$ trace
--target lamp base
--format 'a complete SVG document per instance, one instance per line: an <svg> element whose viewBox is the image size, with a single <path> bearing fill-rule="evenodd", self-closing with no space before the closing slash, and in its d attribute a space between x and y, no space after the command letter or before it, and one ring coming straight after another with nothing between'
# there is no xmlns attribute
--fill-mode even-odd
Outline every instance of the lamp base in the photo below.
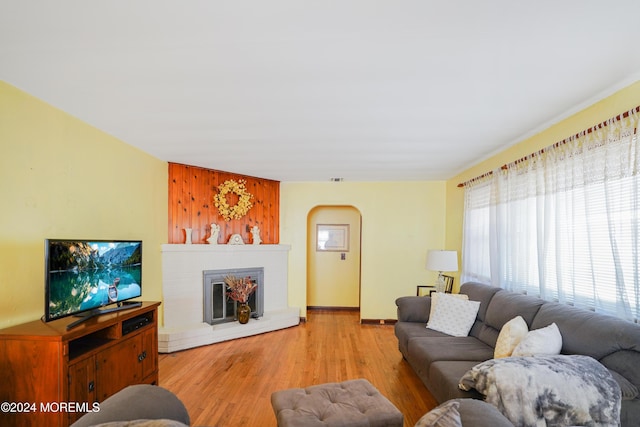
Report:
<svg viewBox="0 0 640 427"><path fill-rule="evenodd" d="M441 293L445 291L445 283L444 278L441 271L440 271L435 285L436 289L437 292L441 292Z"/></svg>

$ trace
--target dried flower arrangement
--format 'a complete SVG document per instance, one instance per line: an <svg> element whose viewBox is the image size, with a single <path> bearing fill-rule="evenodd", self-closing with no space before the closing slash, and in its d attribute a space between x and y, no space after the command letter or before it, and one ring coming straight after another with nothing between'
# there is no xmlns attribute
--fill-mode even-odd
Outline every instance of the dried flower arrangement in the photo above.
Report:
<svg viewBox="0 0 640 427"><path fill-rule="evenodd" d="M257 284L251 281L250 277L239 278L233 275L229 275L224 278L224 281L228 287L229 291L227 292L227 296L233 300L240 303L247 303L250 295L256 290Z"/></svg>

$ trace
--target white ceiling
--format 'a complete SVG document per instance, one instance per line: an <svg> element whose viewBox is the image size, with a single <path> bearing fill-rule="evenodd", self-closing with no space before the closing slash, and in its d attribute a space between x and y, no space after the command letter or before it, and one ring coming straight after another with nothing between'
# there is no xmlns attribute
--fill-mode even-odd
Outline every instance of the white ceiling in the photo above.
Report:
<svg viewBox="0 0 640 427"><path fill-rule="evenodd" d="M284 181L325 181L334 176L350 181L446 180L459 172L640 78L640 1L544 0L540 1L488 0L433 1L429 0L37 0L0 0L0 78L108 133L163 160Z"/></svg>

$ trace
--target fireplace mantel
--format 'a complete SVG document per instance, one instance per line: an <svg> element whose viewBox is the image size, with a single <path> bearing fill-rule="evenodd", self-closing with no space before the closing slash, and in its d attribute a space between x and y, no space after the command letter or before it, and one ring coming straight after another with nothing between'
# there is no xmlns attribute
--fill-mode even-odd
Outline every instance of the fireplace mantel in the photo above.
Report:
<svg viewBox="0 0 640 427"><path fill-rule="evenodd" d="M159 351L165 353L294 326L299 323L299 308L288 308L288 259L289 245L218 245L196 244L162 244L164 326L159 329ZM208 270L264 267L264 316L259 319L251 319L248 324L242 325L236 322L217 325L209 325L203 321L203 271Z"/></svg>
<svg viewBox="0 0 640 427"><path fill-rule="evenodd" d="M237 245L225 244L162 244L162 253L175 252L190 252L199 253L203 252L208 253L239 253L262 252L289 252L290 248L290 245L275 244L262 244L258 245L248 244L239 244Z"/></svg>

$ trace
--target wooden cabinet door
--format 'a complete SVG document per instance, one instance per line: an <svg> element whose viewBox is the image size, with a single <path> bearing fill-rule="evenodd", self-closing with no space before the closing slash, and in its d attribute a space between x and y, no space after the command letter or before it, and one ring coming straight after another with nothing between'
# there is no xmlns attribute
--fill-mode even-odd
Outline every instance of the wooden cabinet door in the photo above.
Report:
<svg viewBox="0 0 640 427"><path fill-rule="evenodd" d="M96 400L96 357L90 357L69 365L68 377L69 389L69 397L68 401L73 402L86 402L90 407ZM73 423L84 414L82 413L69 412L69 423Z"/></svg>
<svg viewBox="0 0 640 427"><path fill-rule="evenodd" d="M0 411L0 425L5 426L23 427L36 426L56 426L65 424L66 415L61 412L41 410L40 405L52 402L61 402L66 400L66 391L62 382L66 375L66 366L62 355L63 347L61 342L21 339L8 339L0 341L0 402L11 402L20 403L22 410L9 407L9 411Z"/></svg>
<svg viewBox="0 0 640 427"><path fill-rule="evenodd" d="M140 363L138 359L141 353L141 335L136 335L104 350L100 352L96 355L97 360L96 383L98 400L102 401L113 394L131 384L137 384L141 382L141 374Z"/></svg>
<svg viewBox="0 0 640 427"><path fill-rule="evenodd" d="M153 374L157 369L157 360L158 356L157 345L157 328L152 328L141 334L142 344L142 351L140 356L141 368L141 375L143 380Z"/></svg>

